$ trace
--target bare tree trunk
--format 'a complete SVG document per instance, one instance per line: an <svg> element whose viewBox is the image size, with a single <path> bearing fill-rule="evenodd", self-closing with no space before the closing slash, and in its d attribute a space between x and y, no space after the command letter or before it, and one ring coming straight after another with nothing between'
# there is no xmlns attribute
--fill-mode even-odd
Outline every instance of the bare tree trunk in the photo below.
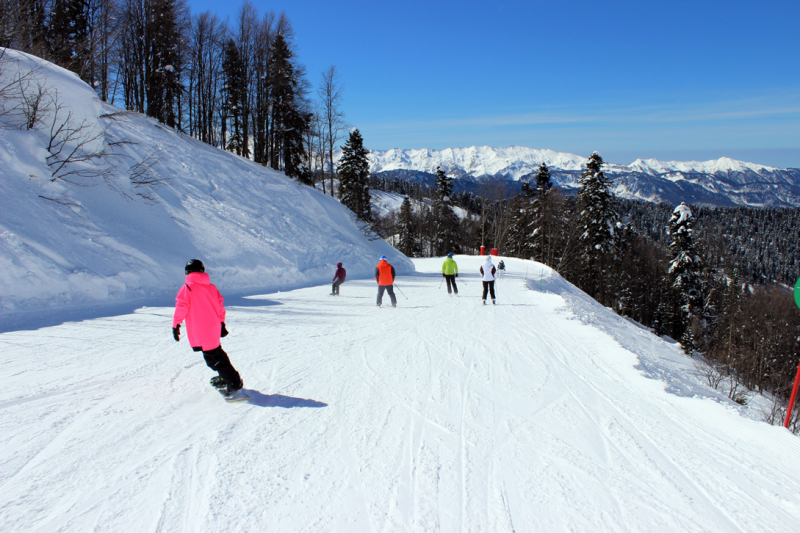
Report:
<svg viewBox="0 0 800 533"><path fill-rule="evenodd" d="M347 127L344 121L344 113L340 111L339 106L342 99L342 89L338 82L338 76L335 65L322 73L322 83L318 91L322 101L323 111L323 119L326 127L327 149L327 153L329 161L331 196L334 196L334 189L333 182L335 171L333 154L337 142L342 139L342 134Z"/></svg>

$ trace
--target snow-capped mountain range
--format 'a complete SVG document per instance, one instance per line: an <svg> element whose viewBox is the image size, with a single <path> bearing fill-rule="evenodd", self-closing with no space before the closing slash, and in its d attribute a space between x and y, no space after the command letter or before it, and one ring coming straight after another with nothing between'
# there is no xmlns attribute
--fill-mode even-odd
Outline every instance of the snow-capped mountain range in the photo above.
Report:
<svg viewBox="0 0 800 533"><path fill-rule="evenodd" d="M603 168L613 181L614 192L620 197L678 204L682 202L717 206L800 207L800 169L782 169L724 158L718 160L681 162L638 159L629 165L608 164ZM439 166L450 176L461 180L480 181L491 179L526 181L533 180L541 164L546 163L556 184L566 190L578 188L578 179L588 158L573 154L515 146L496 148L485 146L473 146L465 148L450 148L442 150L418 149L373 150L370 155L371 171L374 175L389 171L405 170L433 174Z"/></svg>

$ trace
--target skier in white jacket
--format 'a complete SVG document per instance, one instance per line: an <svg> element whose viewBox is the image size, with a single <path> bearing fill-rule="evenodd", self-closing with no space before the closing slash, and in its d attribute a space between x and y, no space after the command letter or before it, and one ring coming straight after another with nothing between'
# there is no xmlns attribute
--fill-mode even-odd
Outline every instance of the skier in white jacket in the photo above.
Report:
<svg viewBox="0 0 800 533"><path fill-rule="evenodd" d="M494 265L491 260L491 256L487 256L486 261L480 268L480 273L482 274L483 288L483 293L482 298L484 306L486 303L487 292L490 292L493 304L496 304L494 286L494 282L496 278L496 270Z"/></svg>

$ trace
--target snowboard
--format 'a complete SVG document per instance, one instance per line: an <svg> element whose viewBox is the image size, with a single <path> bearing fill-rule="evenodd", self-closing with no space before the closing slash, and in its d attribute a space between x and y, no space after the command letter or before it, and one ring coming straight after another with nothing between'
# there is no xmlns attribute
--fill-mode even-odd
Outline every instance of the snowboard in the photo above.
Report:
<svg viewBox="0 0 800 533"><path fill-rule="evenodd" d="M238 390L234 394L230 395L225 395L222 390L218 389L221 394L226 402L229 403L244 401L249 399L249 397L243 389Z"/></svg>
<svg viewBox="0 0 800 533"><path fill-rule="evenodd" d="M226 402L230 403L247 400L249 397L243 389L241 389L230 395L225 394L225 388L224 383L221 378L217 376L211 379L210 384L222 395Z"/></svg>

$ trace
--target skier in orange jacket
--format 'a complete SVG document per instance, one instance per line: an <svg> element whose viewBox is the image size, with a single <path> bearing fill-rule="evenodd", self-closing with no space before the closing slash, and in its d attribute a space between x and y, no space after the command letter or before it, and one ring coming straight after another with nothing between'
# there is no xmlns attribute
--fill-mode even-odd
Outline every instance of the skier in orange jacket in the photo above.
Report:
<svg viewBox="0 0 800 533"><path fill-rule="evenodd" d="M381 256L378 264L375 270L375 279L379 286L377 300L377 307L381 306L384 291L388 292L391 300L392 307L396 307L397 301L393 289L393 285L395 277L395 270L393 266L387 262L386 256Z"/></svg>

